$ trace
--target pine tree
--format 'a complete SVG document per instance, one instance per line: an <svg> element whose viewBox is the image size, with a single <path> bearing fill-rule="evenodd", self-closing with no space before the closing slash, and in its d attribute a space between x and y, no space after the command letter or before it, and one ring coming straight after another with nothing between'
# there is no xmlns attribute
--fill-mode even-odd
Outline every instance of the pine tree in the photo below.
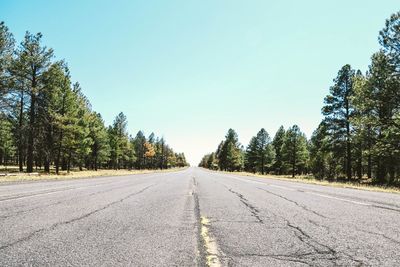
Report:
<svg viewBox="0 0 400 267"><path fill-rule="evenodd" d="M83 93L79 83L75 83L73 86L73 92L75 96L76 100L76 111L77 119L74 126L75 134L74 140L75 140L74 148L73 146L70 153L75 164L77 165L81 171L87 159L91 153L93 143L93 139L90 138L90 131L89 127L91 112L91 108L90 103L86 97Z"/></svg>
<svg viewBox="0 0 400 267"><path fill-rule="evenodd" d="M224 170L233 171L242 169L244 164L244 160L237 134L233 129L229 129L222 146L218 154L219 158L220 169Z"/></svg>
<svg viewBox="0 0 400 267"><path fill-rule="evenodd" d="M345 155L344 162L344 172L346 173L347 179L351 179L352 175L351 130L351 120L354 110L350 100L353 93L353 81L355 74L355 72L350 65L345 65L338 73L337 77L334 80L334 84L330 89L330 94L325 99L325 105L322 110L327 124L335 141L335 145L334 149L336 150L335 157L342 158L343 153Z"/></svg>
<svg viewBox="0 0 400 267"><path fill-rule="evenodd" d="M127 119L125 115L121 111L114 120L113 125L110 129L109 132L111 143L111 157L113 168L118 169L127 166L127 161L128 163L130 157L129 153L131 149L127 131Z"/></svg>
<svg viewBox="0 0 400 267"><path fill-rule="evenodd" d="M0 164L7 166L9 159L13 157L15 153L16 149L13 136L12 133L12 124L9 119L0 113Z"/></svg>
<svg viewBox="0 0 400 267"><path fill-rule="evenodd" d="M68 170L67 162L69 150L72 145L74 136L73 131L73 124L75 123L77 115L76 114L75 97L71 87L71 84L69 71L65 64L58 64L50 71L54 71L52 75L52 81L50 85L50 91L55 94L51 96L51 107L50 114L53 127L53 136L54 154L55 152L54 161L57 175L59 173L60 166L64 170Z"/></svg>
<svg viewBox="0 0 400 267"><path fill-rule="evenodd" d="M398 108L400 103L400 99L398 90L400 83L393 74L395 70L394 66L390 63L390 58L382 51L373 55L371 64L365 81L360 81L356 91L355 104L361 115L357 118L356 122L359 127L365 127L364 134L368 136L368 142L367 153L371 156L375 166L375 176L377 181L381 183L386 182L387 175L389 175L388 183L394 181L396 170L396 163L399 158L398 139L398 133L400 129L400 125L396 121L399 113Z"/></svg>
<svg viewBox="0 0 400 267"><path fill-rule="evenodd" d="M331 160L332 154L330 150L331 146L330 147L331 142L326 123L324 121L319 124L317 129L313 132L310 143L310 167L311 171L317 179L322 179L326 178L331 179L334 177L334 171L331 167L336 164L332 164Z"/></svg>
<svg viewBox="0 0 400 267"><path fill-rule="evenodd" d="M251 172L256 173L257 171L257 162L258 158L257 149L258 144L256 143L258 142L257 137L253 136L250 141L249 144L246 149L245 160L245 170Z"/></svg>
<svg viewBox="0 0 400 267"><path fill-rule="evenodd" d="M0 22L0 113L4 113L9 107L8 99L8 94L10 91L12 86L13 78L8 71L11 66L15 42L12 33L10 33L8 28L4 22Z"/></svg>
<svg viewBox="0 0 400 267"><path fill-rule="evenodd" d="M267 168L268 170L272 165L274 161L275 156L269 135L263 127L257 134L256 139L257 137L257 150L258 160L259 170L261 170L261 174L265 174Z"/></svg>
<svg viewBox="0 0 400 267"><path fill-rule="evenodd" d="M29 118L27 150L27 172L33 172L34 154L35 133L36 128L35 128L37 104L37 98L40 91L43 90L43 78L44 74L49 68L51 64L51 60L53 57L53 50L42 47L41 43L42 35L39 33L34 35L27 32L23 41L17 51L17 57L12 66L12 73L19 81L20 79L22 85L26 87L27 92L30 99L29 114Z"/></svg>
<svg viewBox="0 0 400 267"><path fill-rule="evenodd" d="M105 162L109 161L110 151L110 147L108 141L108 137L107 130L104 125L104 122L100 114L95 112L91 112L89 120L89 137L92 139L91 154L89 158L89 164L90 168L97 171L99 167Z"/></svg>
<svg viewBox="0 0 400 267"><path fill-rule="evenodd" d="M392 14L390 18L386 20L385 27L380 31L379 36L379 41L383 48L384 52L388 57L390 63L395 69L396 75L399 76L400 74L400 10L396 13Z"/></svg>
<svg viewBox="0 0 400 267"><path fill-rule="evenodd" d="M282 148L285 137L286 132L283 126L280 126L280 127L276 133L272 142L275 154L275 161L273 165L273 169L275 173L280 175L283 174L283 161Z"/></svg>
<svg viewBox="0 0 400 267"><path fill-rule="evenodd" d="M135 148L136 160L136 164L135 164L137 169L143 169L145 166L145 148L146 138L142 131L139 131L136 136L135 139ZM164 142L161 149L164 150ZM162 155L164 158L164 154L162 150ZM164 166L164 162L163 161L162 166Z"/></svg>
<svg viewBox="0 0 400 267"><path fill-rule="evenodd" d="M307 161L308 159L307 140L304 134L300 130L300 129L296 124L287 130L282 148L282 152L284 165L287 170L289 170L293 178L297 174L303 173L306 168Z"/></svg>
<svg viewBox="0 0 400 267"><path fill-rule="evenodd" d="M247 148L246 153L245 159L246 159L247 168L253 172L259 171L263 174L272 166L275 156L269 135L263 127L257 134L256 136L252 138Z"/></svg>

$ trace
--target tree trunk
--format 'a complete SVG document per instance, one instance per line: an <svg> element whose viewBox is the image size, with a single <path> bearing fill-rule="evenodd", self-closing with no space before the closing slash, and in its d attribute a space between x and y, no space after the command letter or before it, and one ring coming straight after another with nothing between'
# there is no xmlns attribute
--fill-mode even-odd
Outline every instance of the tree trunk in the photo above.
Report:
<svg viewBox="0 0 400 267"><path fill-rule="evenodd" d="M27 156L27 172L29 173L33 172L33 156L34 136L34 131L35 117L35 113L36 97L34 92L32 92L31 97L30 116L29 128L28 137Z"/></svg>
<svg viewBox="0 0 400 267"><path fill-rule="evenodd" d="M65 157L65 155L64 155L61 160L61 170L66 171L68 166L67 165L67 159Z"/></svg>
<svg viewBox="0 0 400 267"><path fill-rule="evenodd" d="M351 146L349 140L347 143L347 152L346 163L346 167L347 179L350 180L351 180L352 176L352 170L351 163L352 165L351 154Z"/></svg>
<svg viewBox="0 0 400 267"><path fill-rule="evenodd" d="M18 132L19 136L18 149L18 155L19 171L22 172L23 172L23 146L22 139L23 133L22 135L23 119L23 114L24 98L24 94L22 90L21 95L20 105L19 124L19 128Z"/></svg>
<svg viewBox="0 0 400 267"><path fill-rule="evenodd" d="M350 137L351 139L350 126L350 110L348 96L346 93L345 103L346 115L346 169L347 179L350 180L351 180L352 176L352 168L351 149L351 144ZM348 88L348 85L346 80L346 88Z"/></svg>
<svg viewBox="0 0 400 267"><path fill-rule="evenodd" d="M346 148L347 152L346 161L346 167L347 179L350 180L351 180L352 176L352 166L351 151L350 134L350 124L348 121L346 124L347 137Z"/></svg>
<svg viewBox="0 0 400 267"><path fill-rule="evenodd" d="M367 173L368 179L371 179L372 177L372 161L371 150L372 146L371 135L371 130L369 126L368 129L368 148L367 169Z"/></svg>
<svg viewBox="0 0 400 267"><path fill-rule="evenodd" d="M56 167L56 173L58 176L59 172L60 164L61 154L62 144L63 134L61 130L59 137L59 144L58 148L57 155L55 163Z"/></svg>
<svg viewBox="0 0 400 267"><path fill-rule="evenodd" d="M297 151L297 147L296 140L294 140L293 153L292 168L292 178L296 177L295 176L296 162L297 159L296 157Z"/></svg>
<svg viewBox="0 0 400 267"><path fill-rule="evenodd" d="M367 173L368 179L371 179L372 177L372 159L371 155L368 155L368 160L367 169Z"/></svg>
<svg viewBox="0 0 400 267"><path fill-rule="evenodd" d="M380 157L378 157L377 171L376 178L379 183L383 184L385 181L385 171L382 158Z"/></svg>
<svg viewBox="0 0 400 267"><path fill-rule="evenodd" d="M359 180L361 181L362 179L363 174L362 167L362 159L363 161L362 152L362 144L360 141L359 151L359 155L357 165L357 175Z"/></svg>
<svg viewBox="0 0 400 267"><path fill-rule="evenodd" d="M67 173L70 173L70 166L71 156L71 152L70 150L68 157L67 162L66 160L66 165Z"/></svg>
<svg viewBox="0 0 400 267"><path fill-rule="evenodd" d="M44 171L48 173L50 173L50 162L48 158L46 158L44 164Z"/></svg>
<svg viewBox="0 0 400 267"><path fill-rule="evenodd" d="M264 160L264 155L262 155L262 156L261 164L262 162L261 170L263 176L264 174L264 164L265 158Z"/></svg>
<svg viewBox="0 0 400 267"><path fill-rule="evenodd" d="M292 178L296 177L295 176L295 160L293 160L292 165Z"/></svg>

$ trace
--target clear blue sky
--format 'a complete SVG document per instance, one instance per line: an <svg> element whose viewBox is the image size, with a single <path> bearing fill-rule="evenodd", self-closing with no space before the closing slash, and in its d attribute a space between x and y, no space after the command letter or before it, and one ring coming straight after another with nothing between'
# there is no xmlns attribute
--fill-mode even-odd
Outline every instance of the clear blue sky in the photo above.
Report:
<svg viewBox="0 0 400 267"><path fill-rule="evenodd" d="M346 63L365 71L369 63L371 54L379 49L377 37L386 19L400 8L398 0L274 1L235 1L231 0L175 1L93 1L24 1L2 0L0 4L0 20L4 20L20 42L26 30L43 33L45 45L54 48L58 58L64 58L69 64L73 80L80 82L94 109L102 114L108 125L121 110L128 116L130 133L135 134L140 128L148 135L152 130L158 135L163 135L175 150L185 152L191 164L197 164L203 154L214 150L230 126L237 131L241 142L246 145L252 135L264 126L272 137L280 125L289 126L297 124L309 137L321 119L320 110L325 96L339 68Z"/></svg>

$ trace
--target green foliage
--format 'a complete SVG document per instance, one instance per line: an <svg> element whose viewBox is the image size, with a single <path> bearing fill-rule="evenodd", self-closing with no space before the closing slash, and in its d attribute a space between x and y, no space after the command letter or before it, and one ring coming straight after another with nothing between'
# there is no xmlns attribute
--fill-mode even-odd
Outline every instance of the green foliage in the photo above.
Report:
<svg viewBox="0 0 400 267"><path fill-rule="evenodd" d="M399 115L400 99L400 11L390 17L386 22L384 29L380 32L379 41L382 46L382 50L374 54L371 59L371 64L365 76L359 71L355 74L350 68L342 69L331 90L331 95L327 97L323 113L326 117L325 123L321 124L312 137L310 149L311 157L310 165L314 175L320 178L336 179L341 178L344 173L348 179L356 177L360 180L364 177L370 178L379 183L392 184L399 183L400 168L398 164L400 157L399 149L400 139Z"/></svg>
<svg viewBox="0 0 400 267"><path fill-rule="evenodd" d="M296 125L286 130L281 126L272 141L275 159L271 167L260 164L260 144L260 140L268 140L263 132L251 139L245 151L245 170L252 172L258 172L271 171L276 174L304 174L311 172L316 178L333 180L345 178L355 181L367 178L381 184L400 185L400 33L400 12L396 12L388 19L379 35L379 41L382 46L382 50L374 54L371 59L371 64L366 74L354 70L347 64L340 69L324 101L322 113L325 117L313 134L309 143L304 135ZM230 130L225 141L221 142L216 151L217 161L211 160L213 154L208 154L201 160L200 167L213 168L208 162L217 162L219 169L229 170L227 156L228 140L238 143L236 133L232 134Z"/></svg>
<svg viewBox="0 0 400 267"><path fill-rule="evenodd" d="M12 124L9 119L8 119L4 117L0 117L0 164L2 164L7 165L10 159L15 156L16 148L12 133Z"/></svg>
<svg viewBox="0 0 400 267"><path fill-rule="evenodd" d="M107 130L105 126L104 127L104 122L100 114L95 112L91 112L88 119L89 137L93 141L90 150L91 152L88 157L86 162L89 168L96 170L107 162L109 161L110 155L110 149L109 138Z"/></svg>
<svg viewBox="0 0 400 267"><path fill-rule="evenodd" d="M369 164L375 166L371 167L376 181L382 183L388 182L393 183L399 170L396 163L400 159L399 148L399 117L400 95L399 91L400 85L400 79L393 74L396 72L395 67L390 61L390 58L382 50L372 56L372 61L365 79L360 79L357 81L356 94L354 98L354 102L361 115L354 120L359 130L359 136L368 143L364 151L370 158Z"/></svg>
<svg viewBox="0 0 400 267"><path fill-rule="evenodd" d="M48 71L52 63L51 61L54 55L52 49L48 49L41 45L42 34L38 33L34 35L26 31L25 37L16 52L16 57L10 68L12 75L19 81L20 85L24 87L30 99L29 114L29 122L27 130L27 136L28 134L27 143L26 156L27 172L33 172L34 156L34 147L36 140L36 122L37 100L39 93L43 90L44 86L45 73Z"/></svg>
<svg viewBox="0 0 400 267"><path fill-rule="evenodd" d="M325 122L321 122L317 129L314 132L311 138L309 150L310 152L310 162L309 166L311 171L317 179L325 179L323 178L333 179L335 174L335 170L333 168L337 165L333 160L334 158L331 149L331 141L329 133L328 127Z"/></svg>
<svg viewBox="0 0 400 267"><path fill-rule="evenodd" d="M283 164L285 172L286 173L290 172L294 178L296 174L301 174L306 173L307 169L308 156L307 141L305 134L301 132L299 127L296 124L286 131L284 141L282 147Z"/></svg>
<svg viewBox="0 0 400 267"><path fill-rule="evenodd" d="M242 169L244 164L244 158L242 150L239 143L237 133L233 129L229 129L224 141L220 145L219 151L217 151L217 155L219 167L221 170L234 171L238 171Z"/></svg>
<svg viewBox="0 0 400 267"><path fill-rule="evenodd" d="M141 169L145 167L145 148L146 138L143 133L142 131L139 131L136 136L134 140L134 146L135 152L137 159L135 163L135 165L137 169ZM162 154L161 156L163 159L161 160L162 162L166 153L163 153L163 149L165 149L165 145L163 144L162 143L160 148L159 146L159 148ZM161 163L162 166L165 166L163 165L165 164Z"/></svg>
<svg viewBox="0 0 400 267"><path fill-rule="evenodd" d="M129 140L127 129L127 119L125 115L121 112L116 117L114 121L112 126L110 126L108 131L110 140L111 155L110 160L111 160L110 165L112 165L114 169L127 168L131 167L133 164L133 160L135 159L133 151L134 151Z"/></svg>
<svg viewBox="0 0 400 267"><path fill-rule="evenodd" d="M274 162L275 154L270 138L268 134L263 127L257 134L256 136L252 138L246 150L245 157L245 166L247 171L256 172L260 172L263 174L270 170Z"/></svg>
<svg viewBox="0 0 400 267"><path fill-rule="evenodd" d="M5 22L0 22L0 112L4 112L8 105L9 105L8 101L7 96L12 86L12 77L8 70L10 68L12 60L12 56L14 51L14 44L15 42L13 36L9 31L8 27L3 23Z"/></svg>
<svg viewBox="0 0 400 267"><path fill-rule="evenodd" d="M323 115L325 115L325 121L333 140L332 147L334 153L334 157L338 159L342 162L343 169L342 173L346 174L347 178L351 179L352 174L351 135L352 126L351 123L351 119L355 113L354 108L350 100L353 94L353 81L355 76L355 72L348 63L340 69L337 76L334 80L334 84L330 89L330 94L325 99L325 105L322 110Z"/></svg>
<svg viewBox="0 0 400 267"><path fill-rule="evenodd" d="M19 47L15 50L13 36L2 21L0 27L0 163L17 162L21 171L26 167L27 172L32 172L34 167L39 168L44 167L45 172L50 172L53 165L57 174L61 170L69 170L74 167L90 169L107 168L132 168L136 166L140 168L166 168L178 166L182 167L187 165L184 153L176 153L166 144L164 139L157 139L153 133L149 137L148 143L144 136L130 137L127 130L127 117L121 112L110 127L105 126L100 114L93 111L89 101L83 93L79 83L72 83L68 67L64 61L53 61L54 51L42 45L42 35L27 32Z"/></svg>
<svg viewBox="0 0 400 267"><path fill-rule="evenodd" d="M215 152L211 152L213 153L207 154L204 156L199 164L199 167L207 168L213 170L218 170L218 163Z"/></svg>
<svg viewBox="0 0 400 267"><path fill-rule="evenodd" d="M275 161L272 168L275 174L279 174L280 175L284 173L283 165L284 166L282 151L282 147L285 139L286 132L283 126L281 126L276 133L272 142L273 147L275 154Z"/></svg>
<svg viewBox="0 0 400 267"><path fill-rule="evenodd" d="M398 75L400 72L400 10L396 13L392 14L390 18L386 20L385 27L380 31L379 36L379 41L383 48L385 53L390 60L391 64L396 67L395 68Z"/></svg>

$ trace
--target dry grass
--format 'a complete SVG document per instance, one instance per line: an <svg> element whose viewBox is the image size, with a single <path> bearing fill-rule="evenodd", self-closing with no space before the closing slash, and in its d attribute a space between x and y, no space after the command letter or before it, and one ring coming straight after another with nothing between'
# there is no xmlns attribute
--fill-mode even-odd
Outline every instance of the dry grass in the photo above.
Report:
<svg viewBox="0 0 400 267"><path fill-rule="evenodd" d="M140 174L154 173L165 172L172 172L184 169L185 168L171 168L173 169L159 170L102 170L94 171L90 170L78 171L72 171L69 173L63 172L58 175L51 173L52 174L38 173L29 174L25 173L13 173L10 175L4 176L0 176L0 183L9 182L37 181L42 180L66 180L73 179L92 178L96 177L117 176L122 176Z"/></svg>
<svg viewBox="0 0 400 267"><path fill-rule="evenodd" d="M268 179L274 179L287 181L303 183L320 185L325 186L329 186L343 188L347 188L379 192L400 193L400 188L368 184L364 184L348 182L337 182L323 181L317 180L311 176L300 176L293 178L290 176L267 175L256 174L245 172L236 172L216 171L219 172L244 176L252 177L256 177Z"/></svg>

